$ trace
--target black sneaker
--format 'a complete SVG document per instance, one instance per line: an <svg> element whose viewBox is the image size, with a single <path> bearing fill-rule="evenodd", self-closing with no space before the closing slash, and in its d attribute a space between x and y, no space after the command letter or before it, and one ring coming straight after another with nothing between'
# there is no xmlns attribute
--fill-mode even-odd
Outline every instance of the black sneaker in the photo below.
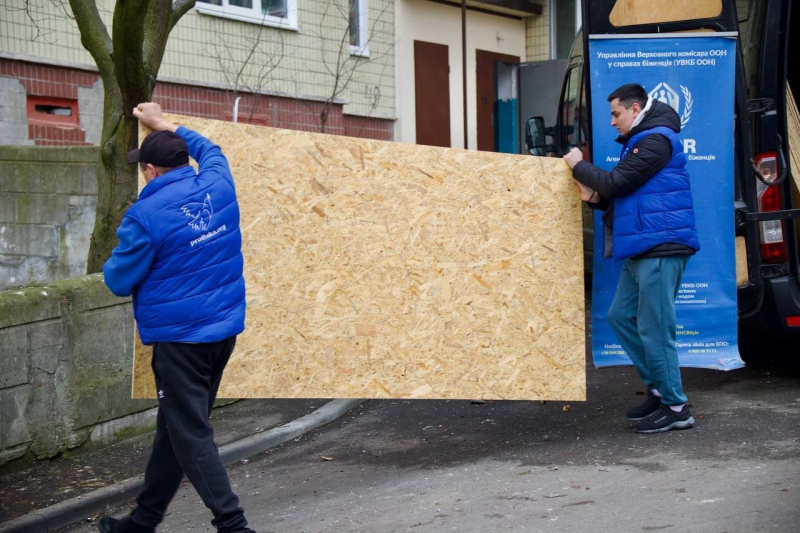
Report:
<svg viewBox="0 0 800 533"><path fill-rule="evenodd" d="M687 406L684 406L680 412L675 412L668 406L662 405L659 410L639 422L635 428L638 433L652 433L665 432L674 429L687 429L693 427L694 423L694 419Z"/></svg>
<svg viewBox="0 0 800 533"><path fill-rule="evenodd" d="M641 404L628 410L626 414L628 420L635 421L643 420L657 411L658 411L661 405L661 398L654 395L648 391L646 400Z"/></svg>
<svg viewBox="0 0 800 533"><path fill-rule="evenodd" d="M120 520L110 517L101 517L97 523L98 529L101 533L154 533L154 529L141 526L128 517L122 520Z"/></svg>

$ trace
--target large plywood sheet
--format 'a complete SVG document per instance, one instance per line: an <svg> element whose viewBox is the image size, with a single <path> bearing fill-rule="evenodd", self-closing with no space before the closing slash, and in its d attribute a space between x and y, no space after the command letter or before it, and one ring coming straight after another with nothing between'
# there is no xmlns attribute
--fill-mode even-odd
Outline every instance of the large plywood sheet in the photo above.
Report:
<svg viewBox="0 0 800 533"><path fill-rule="evenodd" d="M615 26L619 27L637 25L701 19L717 17L722 11L722 0L672 0L668 2L661 0L617 0L610 14L610 22Z"/></svg>
<svg viewBox="0 0 800 533"><path fill-rule="evenodd" d="M228 157L236 183L241 210L248 304L246 326L224 376L219 397L308 397L522 399L585 400L584 304L581 208L569 169L561 159L497 154L331 136L182 117L170 118L218 142ZM134 373L134 396L154 397L149 348L138 345Z"/></svg>
<svg viewBox="0 0 800 533"><path fill-rule="evenodd" d="M790 86L787 83L787 127L789 139L790 165L794 181L795 191L800 191L800 114Z"/></svg>
<svg viewBox="0 0 800 533"><path fill-rule="evenodd" d="M789 140L790 164L793 180L792 194L795 208L800 207L800 113L796 104L791 87L787 84L787 117L788 115L787 127ZM798 248L800 248L800 219L795 219L795 235L797 240Z"/></svg>

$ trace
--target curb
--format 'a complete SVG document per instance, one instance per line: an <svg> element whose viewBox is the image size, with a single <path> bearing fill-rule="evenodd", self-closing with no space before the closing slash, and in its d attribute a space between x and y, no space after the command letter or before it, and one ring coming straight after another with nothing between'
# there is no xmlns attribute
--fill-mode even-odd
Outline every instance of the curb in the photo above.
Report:
<svg viewBox="0 0 800 533"><path fill-rule="evenodd" d="M59 503L0 524L0 533L47 533L83 520L87 517L135 498L143 486L144 475L140 475ZM334 421L345 413L366 401L365 399L339 399L331 401L309 414L286 424L269 430L228 444L219 448L219 453L222 463L226 466L289 441L303 434Z"/></svg>

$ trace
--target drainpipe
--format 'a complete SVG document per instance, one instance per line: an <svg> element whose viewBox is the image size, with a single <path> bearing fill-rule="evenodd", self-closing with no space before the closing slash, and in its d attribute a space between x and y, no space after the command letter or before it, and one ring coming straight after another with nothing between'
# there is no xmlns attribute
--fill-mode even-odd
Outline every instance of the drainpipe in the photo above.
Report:
<svg viewBox="0 0 800 533"><path fill-rule="evenodd" d="M238 115L239 103L241 99L241 97L236 97L234 104L233 111L232 122L237 123L238 121Z"/></svg>
<svg viewBox="0 0 800 533"><path fill-rule="evenodd" d="M468 114L467 91L467 49L466 26L466 0L461 0L462 22L462 74L463 96L463 115L464 145L464 149L468 149Z"/></svg>

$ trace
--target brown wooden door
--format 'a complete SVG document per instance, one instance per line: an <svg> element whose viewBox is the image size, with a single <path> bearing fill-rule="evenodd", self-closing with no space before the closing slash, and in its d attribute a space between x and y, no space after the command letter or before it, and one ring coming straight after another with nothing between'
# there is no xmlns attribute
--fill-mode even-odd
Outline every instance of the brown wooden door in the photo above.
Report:
<svg viewBox="0 0 800 533"><path fill-rule="evenodd" d="M511 63L520 63L520 57L481 50L476 50L476 76L477 98L477 149L484 151L495 151L493 117L495 94L495 61L501 61Z"/></svg>
<svg viewBox="0 0 800 533"><path fill-rule="evenodd" d="M414 41L415 97L416 131L416 144L446 147L451 147L450 128L449 68L448 53L448 46L421 41Z"/></svg>

